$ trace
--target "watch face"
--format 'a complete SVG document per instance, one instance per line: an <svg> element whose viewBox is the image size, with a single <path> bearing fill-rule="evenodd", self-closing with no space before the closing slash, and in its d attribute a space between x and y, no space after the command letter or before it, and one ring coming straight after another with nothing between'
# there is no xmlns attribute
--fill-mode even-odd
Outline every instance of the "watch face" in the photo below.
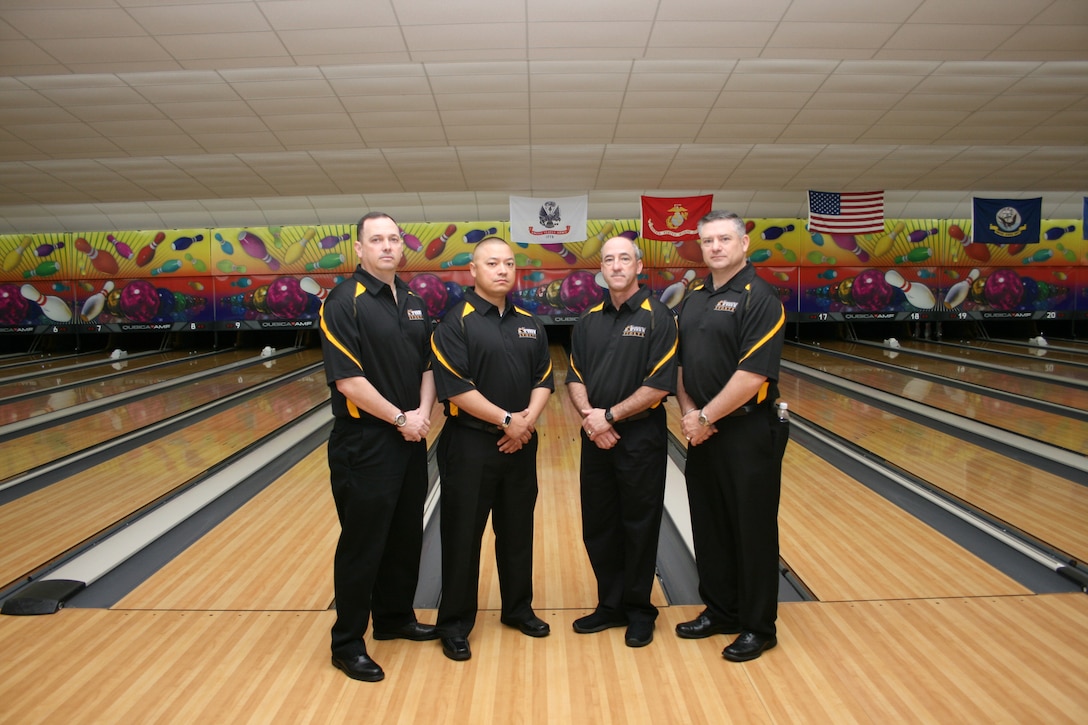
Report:
<svg viewBox="0 0 1088 725"><path fill-rule="evenodd" d="M703 426L709 426L709 421L705 414L706 413L700 413L699 418L699 423Z"/></svg>
<svg viewBox="0 0 1088 725"><path fill-rule="evenodd" d="M611 423L614 420L612 412L610 408L605 411L605 415L604 416L607 422Z"/></svg>
<svg viewBox="0 0 1088 725"><path fill-rule="evenodd" d="M406 417L404 413L401 413L395 418L394 422L397 427L400 427L406 425Z"/></svg>

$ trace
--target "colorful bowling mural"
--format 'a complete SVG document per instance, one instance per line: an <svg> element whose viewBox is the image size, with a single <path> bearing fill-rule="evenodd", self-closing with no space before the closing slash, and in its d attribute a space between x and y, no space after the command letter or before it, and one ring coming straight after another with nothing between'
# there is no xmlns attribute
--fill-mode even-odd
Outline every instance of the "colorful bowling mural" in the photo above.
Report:
<svg viewBox="0 0 1088 725"><path fill-rule="evenodd" d="M314 327L325 295L354 270L353 224L91 232L0 236L0 333L40 333L302 329ZM894 320L1082 319L1088 317L1088 249L1081 220L1043 220L1043 236L1037 244L989 245L972 242L968 220L889 219L882 234L858 236L809 234L802 219L749 219L749 256L759 275L776 289L792 322ZM673 309L705 274L698 243L641 240L639 220L590 220L585 241L568 244L514 245L519 274L513 302L551 324L569 324L606 295L598 276L602 243L619 234L635 240L643 253L643 282ZM487 236L509 237L506 221L403 223L405 250L399 272L437 319L459 300L472 280L468 267L474 246Z"/></svg>

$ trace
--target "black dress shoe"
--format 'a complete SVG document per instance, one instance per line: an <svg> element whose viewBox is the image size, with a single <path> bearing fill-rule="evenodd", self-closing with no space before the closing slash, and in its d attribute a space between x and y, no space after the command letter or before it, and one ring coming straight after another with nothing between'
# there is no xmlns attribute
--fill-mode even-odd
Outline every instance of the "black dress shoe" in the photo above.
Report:
<svg viewBox="0 0 1088 725"><path fill-rule="evenodd" d="M361 681L376 682L384 679L384 673L381 667L366 654L342 657L333 654L331 661L333 665L344 672L350 678Z"/></svg>
<svg viewBox="0 0 1088 725"><path fill-rule="evenodd" d="M573 628L575 632L581 634L596 633L611 628L625 626L627 623L626 617L621 614L604 612L597 610L590 614L577 619L573 623Z"/></svg>
<svg viewBox="0 0 1088 725"><path fill-rule="evenodd" d="M416 622L412 622L397 629L388 631L374 631L373 636L375 640L405 639L415 641L425 641L437 639L439 636L435 626Z"/></svg>
<svg viewBox="0 0 1088 725"><path fill-rule="evenodd" d="M735 641L724 649L722 654L725 659L735 662L742 662L752 660L759 657L764 651L776 646L777 642L776 637L772 635L761 635L747 631L740 634Z"/></svg>
<svg viewBox="0 0 1088 725"><path fill-rule="evenodd" d="M441 641L443 653L447 658L457 661L464 661L471 658L471 652L467 638L463 637L443 637Z"/></svg>
<svg viewBox="0 0 1088 725"><path fill-rule="evenodd" d="M676 625L676 633L679 637L689 639L699 639L708 637L715 634L733 634L739 632L739 627L730 625L713 620L704 612L693 620Z"/></svg>
<svg viewBox="0 0 1088 725"><path fill-rule="evenodd" d="M550 626L538 617L534 615L529 618L521 622L505 619L499 620L505 625L517 629L527 636L536 637L547 637L550 633Z"/></svg>
<svg viewBox="0 0 1088 725"><path fill-rule="evenodd" d="M651 643L653 639L654 626L654 622L650 621L632 621L627 628L625 638L625 644L629 647L643 647Z"/></svg>

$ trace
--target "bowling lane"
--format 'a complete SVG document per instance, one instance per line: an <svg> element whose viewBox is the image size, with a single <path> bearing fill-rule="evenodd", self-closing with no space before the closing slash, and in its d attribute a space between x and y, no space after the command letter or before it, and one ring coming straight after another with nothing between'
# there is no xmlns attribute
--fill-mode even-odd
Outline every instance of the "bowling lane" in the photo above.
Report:
<svg viewBox="0 0 1088 725"><path fill-rule="evenodd" d="M1088 353L1075 351L1056 349L1056 347L1031 345L1026 342L1022 343L994 340L972 340L969 344L972 348L1017 355L1027 355L1050 361L1084 366L1088 364ZM947 340L941 344L945 347L961 343L951 343Z"/></svg>
<svg viewBox="0 0 1088 725"><path fill-rule="evenodd" d="M72 420L62 421L50 427L5 440L0 446L3 459L0 463L0 482L63 457L211 402L230 394L319 362L321 358L320 350L309 349L262 361L257 357L253 365L189 382L176 389L166 390L148 397Z"/></svg>
<svg viewBox="0 0 1088 725"><path fill-rule="evenodd" d="M790 402L791 409L805 419L865 448L876 455L977 508L1080 560L1088 558L1088 486L1037 469L1032 466L833 391L789 373L784 373L779 385L783 397Z"/></svg>
<svg viewBox="0 0 1088 725"><path fill-rule="evenodd" d="M328 608L333 599L332 561L340 529L329 483L327 444L323 443L255 497L115 604L112 609L158 609L246 611L320 611Z"/></svg>
<svg viewBox="0 0 1088 725"><path fill-rule="evenodd" d="M1022 405L1002 399L903 373L876 368L837 356L823 354L818 351L790 346L784 351L783 358L811 368L902 397L945 411L954 416L964 417L1043 442L1077 452L1088 451L1088 422ZM1069 391L1077 393L1088 400L1088 391Z"/></svg>
<svg viewBox="0 0 1088 725"><path fill-rule="evenodd" d="M186 351L170 352L132 359L111 361L75 370L23 380L0 386L0 397L40 393L5 404L0 414L0 426L9 424L154 384L209 370L215 367L248 358L258 358L257 351L234 349L210 355L195 356Z"/></svg>
<svg viewBox="0 0 1088 725"><path fill-rule="evenodd" d="M333 599L331 566L339 529L330 492L324 444L119 602L115 609L175 609L286 610L327 609ZM538 422L540 491L535 516L534 577L534 607L538 610L592 609L596 601L595 580L582 544L578 473L580 418L570 403L565 388L566 355L560 345L552 345L553 371L559 383ZM483 538L479 603L481 611L501 609L501 602L494 559L494 537L489 526ZM667 603L659 583L654 585L653 600L661 607ZM444 418L436 410L432 429Z"/></svg>
<svg viewBox="0 0 1088 725"><path fill-rule="evenodd" d="M1043 357L1035 356L1015 355L988 349L982 349L973 345L952 345L914 340L901 342L900 353L918 351L941 355L964 364L975 362L1002 366L1017 371L1054 376L1082 382L1088 381L1088 367L1052 361ZM855 344L833 341L820 344L830 349L838 349L843 346Z"/></svg>
<svg viewBox="0 0 1088 725"><path fill-rule="evenodd" d="M268 390L127 453L112 458L0 506L0 586L12 584L67 551L111 527L202 474L244 448L328 400L328 389L320 370ZM267 540L275 537L274 525L263 532Z"/></svg>
<svg viewBox="0 0 1088 725"><path fill-rule="evenodd" d="M1009 595L1029 593L1024 587L970 552L796 442L789 443L783 462L782 493L779 514L781 557L820 601L849 601ZM666 403L671 433L682 441L678 405L673 398Z"/></svg>
<svg viewBox="0 0 1088 725"><path fill-rule="evenodd" d="M57 355L44 355L21 361L0 365L0 383L5 382L5 378L38 373L46 373L90 362L109 362L111 351L97 351L88 353Z"/></svg>
<svg viewBox="0 0 1088 725"><path fill-rule="evenodd" d="M847 342L821 343L820 349L787 345L782 358L804 365L821 369L824 364L841 364L842 357L833 353L843 353L862 360L869 360L895 366L907 371L919 371L962 382L994 389L1088 412L1088 391L1054 382L1026 378L1012 373L1006 374L960 361L911 354L911 347L897 350ZM872 370L870 366L858 365L850 369L851 373Z"/></svg>

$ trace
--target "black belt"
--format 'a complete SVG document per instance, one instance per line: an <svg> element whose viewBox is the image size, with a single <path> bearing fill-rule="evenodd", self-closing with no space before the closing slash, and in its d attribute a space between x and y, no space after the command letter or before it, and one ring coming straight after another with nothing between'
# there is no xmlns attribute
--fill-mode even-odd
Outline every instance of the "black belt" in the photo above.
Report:
<svg viewBox="0 0 1088 725"><path fill-rule="evenodd" d="M725 417L739 417L750 414L766 404L746 404L736 409Z"/></svg>
<svg viewBox="0 0 1088 725"><path fill-rule="evenodd" d="M459 414L449 419L461 426L497 435L501 435L505 433L505 429L500 426L493 424L489 424L477 419Z"/></svg>
<svg viewBox="0 0 1088 725"><path fill-rule="evenodd" d="M651 409L647 409L640 412L614 421L614 423L622 423L631 422L647 418L651 415Z"/></svg>

